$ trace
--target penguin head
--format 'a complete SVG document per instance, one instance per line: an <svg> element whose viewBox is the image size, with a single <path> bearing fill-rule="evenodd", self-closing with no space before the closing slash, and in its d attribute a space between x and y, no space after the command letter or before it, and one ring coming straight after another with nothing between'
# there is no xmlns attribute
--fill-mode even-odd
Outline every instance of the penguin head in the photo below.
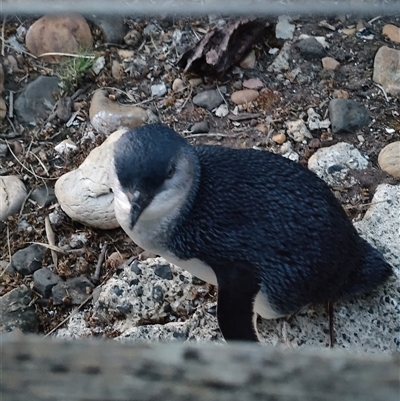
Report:
<svg viewBox="0 0 400 401"><path fill-rule="evenodd" d="M192 146L183 138L170 128L158 125L147 125L128 131L119 138L114 147L114 154L109 173L111 187L114 193L115 210L118 222L132 230L140 217L141 221L161 219L172 215L180 209L186 199L195 179L198 163L197 157Z"/></svg>

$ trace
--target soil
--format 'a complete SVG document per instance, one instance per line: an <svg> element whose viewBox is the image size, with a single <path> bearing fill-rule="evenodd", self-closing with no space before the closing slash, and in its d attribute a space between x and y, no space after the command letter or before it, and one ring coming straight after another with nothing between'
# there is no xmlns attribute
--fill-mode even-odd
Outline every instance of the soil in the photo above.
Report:
<svg viewBox="0 0 400 401"><path fill-rule="evenodd" d="M276 74L268 72L267 68L276 57L268 53L272 47L281 47L284 43L274 37L274 20L270 20L271 27L261 41L253 45L257 60L256 69L242 70L242 77L235 68L219 78L204 77L204 84L199 87L174 93L170 91L162 98L151 98L150 86L163 78L166 84L172 84L175 78L189 79L176 65L181 53L195 44L204 32L214 27L219 19L197 18L168 18L126 19L127 26L141 33L148 23L153 23L157 29L152 38L143 36L137 46L118 46L105 43L99 30L91 24L95 40L94 53L105 57L106 65L99 75L89 72L64 95L74 97L74 103L79 103L80 109L76 124L68 127L53 114L46 121L39 121L36 127L23 127L14 119L5 119L0 127L0 143L8 142L12 150L0 164L0 175L14 174L22 178L29 190L45 184L52 187L59 176L79 166L91 150L104 141L104 136L96 133L96 140L80 144L77 150L65 156L56 153L53 147L67 137L78 144L84 133L92 130L89 120L89 107L93 90L104 87L122 103L138 103L142 107L151 108L164 124L171 126L195 144L203 143L242 148L257 147L279 153L279 146L271 140L273 134L285 129L284 122L301 118L311 106L326 119L328 103L335 89L341 89L366 106L374 120L370 125L353 134L332 135L323 131L313 131L314 141L306 143L292 143L293 150L300 155L300 163L306 165L309 158L320 146L329 146L340 141L352 143L370 159L372 167L357 176L361 184L351 188L335 188L335 192L352 219L360 219L371 201L375 188L381 182L396 182L380 170L377 163L378 152L387 144L400 139L400 116L399 99L386 100L383 91L372 82L373 63L376 50L384 44L400 50L400 44L393 43L381 34L382 27L389 23L400 26L400 16L381 17L367 26L375 38L368 40L341 34L339 29L356 24L361 18L352 16L343 24L336 18L302 16L294 19L297 37L300 33L326 37L330 47L327 54L340 62L342 66L335 72L323 70L319 60L305 60L299 53L293 52L292 69L299 67L307 78L300 84L287 73L283 80L276 79ZM71 220L65 215L61 224L53 228L57 244L69 243L72 234L83 233L89 241L81 245L81 251L59 256L59 262L55 272L64 277L93 274L104 243L109 245L100 279L101 283L113 275L118 267L109 256L116 251L126 259L141 252L120 229L105 231L91 229ZM21 211L0 225L0 254L7 262L15 251L33 242L48 243L45 227L45 216L59 206L55 203L43 209L28 199ZM191 99L199 90L220 88L225 91L230 110L234 108L229 95L241 87L241 80L259 77L267 88L254 104L250 104L244 111L256 114L254 118L238 121L216 117L213 113L193 105ZM6 45L1 61L12 54L19 63L19 72L6 74L4 96L9 105L8 91L15 91L14 99L27 83L41 75L58 75L57 66L43 63L25 53L21 54ZM71 305L54 306L36 294L33 304L39 315L42 333L48 333L71 312ZM122 48L131 49L145 57L146 67L123 75L121 80L114 79L111 73L111 61L119 58L117 51ZM12 276L5 273L0 280L0 296L24 283L32 288L32 277ZM2 27L5 39L14 34L20 25L28 27L34 20L9 17ZM209 123L210 131L208 135L192 136L189 129L193 124L205 120ZM175 48L172 39L176 28L185 33ZM319 26L319 22L325 19L337 29L333 32ZM51 254L47 252L42 266L52 265ZM177 101L186 104L179 113L174 106ZM266 125L266 133L256 128L260 124ZM87 263L78 263L81 256ZM363 136L365 142L360 142L359 135ZM21 228L30 226L34 229Z"/></svg>

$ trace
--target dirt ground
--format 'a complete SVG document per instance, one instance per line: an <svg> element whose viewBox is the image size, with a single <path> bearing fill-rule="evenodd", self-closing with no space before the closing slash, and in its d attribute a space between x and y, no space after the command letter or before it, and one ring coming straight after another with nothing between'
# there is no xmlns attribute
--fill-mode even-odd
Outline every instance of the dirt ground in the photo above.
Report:
<svg viewBox="0 0 400 401"><path fill-rule="evenodd" d="M107 88L121 103L139 103L142 107L151 108L161 121L187 136L193 123L206 120L211 128L209 134L190 138L191 142L246 148L254 146L278 152L280 147L271 140L272 135L285 129L285 121L299 119L311 106L326 119L328 103L334 90L341 89L366 106L374 120L370 125L354 134L332 135L323 131L313 131L314 141L306 144L292 142L293 150L300 155L300 163L306 165L310 156L321 146L328 146L340 141L352 143L370 159L372 167L359 177L361 185L350 188L334 188L335 192L351 218L360 219L371 201L376 186L381 182L395 182L378 168L377 159L380 150L389 143L400 139L400 114L399 99L386 100L384 94L372 81L373 63L376 50L385 44L400 50L400 45L391 42L381 34L382 27L389 23L400 26L400 16L382 17L367 26L374 36L372 41L339 33L340 28L358 24L360 16L351 16L343 23L338 18L301 16L294 18L292 23L296 26L295 37L301 33L326 37L330 47L327 54L341 62L341 67L335 72L324 70L319 60L305 60L300 53L293 53L292 69L299 67L307 79L300 84L287 73L284 80L276 80L276 74L266 70L276 56L269 54L270 48L282 46L284 42L275 38L274 31L275 19L270 20L271 29L254 46L257 62L255 69L243 70L242 78L233 69L220 78L204 77L204 84L196 88L187 88L181 92L168 92L163 98L151 98L152 79L163 77L165 84L172 84L175 78L189 79L176 65L181 50L194 45L202 33L214 27L216 22L205 18L170 18L126 19L127 26L141 33L148 23L154 23L159 34L147 39L143 36L145 44L139 51L139 46L111 45L105 43L98 28L91 26L95 41L94 54L105 56L106 66L98 76L89 72L64 95L75 97L80 106L79 124L68 127L55 116L39 122L36 127L23 127L15 120L5 119L0 126L0 143L8 143L13 151L9 152L5 160L0 160L0 175L16 174L23 180L29 191L45 183L51 187L62 174L78 167L92 149L104 141L105 137L97 133L95 142L86 142L68 155L58 155L53 147L67 137L77 144L84 133L92 130L89 120L89 107L93 91L100 87ZM117 250L126 259L141 252L120 229L104 231L88 228L71 220L65 215L61 225L53 228L58 244L68 243L73 233L84 233L88 241L77 252L59 256L59 262L56 272L62 277L93 274L100 255L102 243L109 243L100 281L103 282L114 273L117 267L110 255ZM13 253L33 242L46 243L45 216L58 207L55 202L50 206L42 208L28 199L21 211L0 225L0 259L8 261ZM226 100L232 110L234 106L229 97L246 78L259 78L265 85L265 90L255 104L248 106L247 112L256 113L256 117L240 121L232 121L228 117L220 118L205 109L194 106L191 100L196 93L205 89L226 88ZM11 47L5 46L0 61L12 54L21 63L19 72L6 74L5 91L15 91L15 98L26 84L41 75L58 75L57 66L42 63L26 54L17 52ZM111 64L120 48L144 52L147 66L133 74L125 74L119 82L111 75ZM70 313L72 305L55 306L36 295L34 304L41 321L41 333L47 333ZM0 279L0 296L24 283L32 288L32 277L11 276L6 273ZM8 17L2 27L4 38L14 35L20 25L28 27L35 19ZM168 52L175 29L185 32L178 47ZM332 31L318 25L324 18L337 29ZM178 113L173 105L181 98L186 106ZM51 254L47 252L42 266L52 265ZM268 129L264 133L255 127L263 123ZM358 135L363 135L364 143L359 141ZM20 228L30 226L34 229Z"/></svg>

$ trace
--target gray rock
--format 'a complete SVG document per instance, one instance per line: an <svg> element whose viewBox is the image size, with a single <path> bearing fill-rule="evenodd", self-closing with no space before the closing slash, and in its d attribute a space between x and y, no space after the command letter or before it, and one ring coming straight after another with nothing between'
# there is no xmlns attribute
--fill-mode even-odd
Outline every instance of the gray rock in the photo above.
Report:
<svg viewBox="0 0 400 401"><path fill-rule="evenodd" d="M42 267L42 258L44 254L44 251L42 247L36 244L33 244L25 248L19 250L12 255L11 262L11 266L22 275L29 275L34 273L34 272Z"/></svg>
<svg viewBox="0 0 400 401"><path fill-rule="evenodd" d="M57 274L53 273L50 269L46 268L42 268L35 271L33 277L34 289L41 295L46 299L50 298L52 288L57 284L63 281Z"/></svg>
<svg viewBox="0 0 400 401"><path fill-rule="evenodd" d="M0 143L0 158L5 158L8 153L8 146L6 144Z"/></svg>
<svg viewBox="0 0 400 401"><path fill-rule="evenodd" d="M46 118L50 113L56 102L55 94L61 94L61 88L59 87L60 79L57 77L51 77L41 76L29 84L28 84L14 103L14 107L17 117L21 124L30 125L36 125L38 120Z"/></svg>
<svg viewBox="0 0 400 401"><path fill-rule="evenodd" d="M159 264L154 270L155 275L163 279L170 280L174 279L173 278L173 275L169 264Z"/></svg>
<svg viewBox="0 0 400 401"><path fill-rule="evenodd" d="M54 188L50 187L46 185L42 185L42 186L35 188L32 192L30 196L30 198L34 200L40 207L44 207L49 205L56 199L54 191Z"/></svg>
<svg viewBox="0 0 400 401"><path fill-rule="evenodd" d="M209 125L207 121L202 121L195 124L191 127L191 131L193 134L200 133L208 133L209 131Z"/></svg>
<svg viewBox="0 0 400 401"><path fill-rule="evenodd" d="M93 14L91 15L85 15L85 17L95 25L102 31L104 39L107 43L118 44L123 43L123 39L127 32L127 27L124 23L124 19L123 16L114 14L112 16L104 14L98 15Z"/></svg>
<svg viewBox="0 0 400 401"><path fill-rule="evenodd" d="M270 72L280 73L286 71L290 70L290 58L291 42L287 41L289 42L285 42L276 58L275 59L272 63L267 69Z"/></svg>
<svg viewBox="0 0 400 401"><path fill-rule="evenodd" d="M374 60L374 64L373 79L376 83L381 84L386 91L391 94L395 96L400 96L400 75L399 68L400 50L390 48L386 46L382 46L377 52Z"/></svg>
<svg viewBox="0 0 400 401"><path fill-rule="evenodd" d="M223 98L218 90L208 90L198 93L193 99L193 103L197 106L205 108L208 110L212 110L217 107L223 102Z"/></svg>
<svg viewBox="0 0 400 401"><path fill-rule="evenodd" d="M163 96L166 94L167 90L166 85L163 83L159 83L161 84L156 84L151 86L151 95L155 97L162 96Z"/></svg>
<svg viewBox="0 0 400 401"><path fill-rule="evenodd" d="M313 138L311 134L306 126L305 122L301 119L298 120L285 122L285 123L287 127L287 132L289 136L297 142L301 142L307 138L311 139Z"/></svg>
<svg viewBox="0 0 400 401"><path fill-rule="evenodd" d="M341 142L332 146L319 149L311 156L308 162L308 168L316 174L331 186L336 186L340 185L349 186L354 185L356 182L354 177L347 178L349 169L362 170L368 167L368 160L364 158L360 152L351 144ZM345 182L346 178L350 180L349 182Z"/></svg>
<svg viewBox="0 0 400 401"><path fill-rule="evenodd" d="M74 277L58 283L52 287L51 293L54 305L60 305L66 303L66 304L79 305L86 300L92 291L94 287L93 283L85 277Z"/></svg>
<svg viewBox="0 0 400 401"><path fill-rule="evenodd" d="M39 321L33 307L29 306L33 297L32 291L25 286L21 286L12 290L0 298L0 332L7 332L17 329L27 333L37 333L39 328Z"/></svg>
<svg viewBox="0 0 400 401"><path fill-rule="evenodd" d="M0 179L0 221L4 221L10 216L18 212L19 212L27 194L25 186L21 180L16 176L2 176Z"/></svg>
<svg viewBox="0 0 400 401"><path fill-rule="evenodd" d="M326 56L326 52L322 44L314 37L309 37L304 39L299 40L295 45L295 46L300 52L304 59L308 60L317 59L321 59Z"/></svg>
<svg viewBox="0 0 400 401"><path fill-rule="evenodd" d="M295 25L289 23L289 17L285 15L278 17L278 21L276 27L276 38L285 40L293 38L293 34L295 29Z"/></svg>
<svg viewBox="0 0 400 401"><path fill-rule="evenodd" d="M331 121L332 132L335 133L346 132L355 133L359 129L369 124L371 120L368 110L360 103L354 100L342 99L332 99L329 104L329 117Z"/></svg>

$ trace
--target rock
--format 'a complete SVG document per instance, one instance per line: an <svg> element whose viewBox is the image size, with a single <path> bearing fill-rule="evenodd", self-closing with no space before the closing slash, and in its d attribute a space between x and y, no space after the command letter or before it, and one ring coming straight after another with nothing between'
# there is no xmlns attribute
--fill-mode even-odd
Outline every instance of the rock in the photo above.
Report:
<svg viewBox="0 0 400 401"><path fill-rule="evenodd" d="M383 46L378 49L374 60L373 81L379 84L390 94L394 96L400 96L400 71L399 66L400 54L400 50L393 49L386 46Z"/></svg>
<svg viewBox="0 0 400 401"><path fill-rule="evenodd" d="M8 152L8 146L6 144L0 143L0 158L5 158L7 156ZM1 217L0 219L1 221Z"/></svg>
<svg viewBox="0 0 400 401"><path fill-rule="evenodd" d="M42 268L35 271L33 275L33 280L34 288L42 297L46 299L50 298L52 288L57 284L64 281L60 277L47 268Z"/></svg>
<svg viewBox="0 0 400 401"><path fill-rule="evenodd" d="M0 94L0 121L4 120L5 116L6 118L7 110L7 106L5 101Z"/></svg>
<svg viewBox="0 0 400 401"><path fill-rule="evenodd" d="M51 52L70 53L80 53L83 49L87 50L91 48L93 40L89 26L83 17L75 14L71 15L46 15L41 18L32 24L26 35L26 46L30 52L37 56L42 54ZM44 56L40 60L51 63L58 63L66 57L57 55Z"/></svg>
<svg viewBox="0 0 400 401"><path fill-rule="evenodd" d="M93 290L94 286L92 282L85 277L73 277L75 278L70 278L65 281L59 282L51 288L51 295L53 300L53 304L56 305L66 304L79 305L86 300Z"/></svg>
<svg viewBox="0 0 400 401"><path fill-rule="evenodd" d="M119 225L115 217L113 201L113 195L110 191L108 172L109 166L111 162L114 143L126 130L119 130L110 135L103 144L91 151L88 156L79 168L65 174L58 179L55 185L55 194L62 209L71 219L92 227L104 229L112 229L118 227Z"/></svg>
<svg viewBox="0 0 400 401"><path fill-rule="evenodd" d="M329 115L331 123L332 131L334 134L344 132L355 133L356 131L364 126L368 125L371 120L368 110L360 103L354 100L338 99L332 99L329 104Z"/></svg>
<svg viewBox="0 0 400 401"><path fill-rule="evenodd" d="M398 284L400 284L400 249L399 244L400 222L399 216L400 204L400 185L381 184L377 188L369 208L361 221L354 223L355 226L362 236L381 251L388 262L392 264L398 277ZM398 285L397 291L394 291L390 296L396 299L396 292L399 292L400 286ZM397 306L399 297L397 300Z"/></svg>
<svg viewBox="0 0 400 401"><path fill-rule="evenodd" d="M318 149L310 158L308 162L308 168L316 174L331 186L339 186L343 184L349 170L349 169L362 170L368 168L368 160L364 158L360 152L351 144L341 142L331 146ZM353 181L348 184L354 183Z"/></svg>
<svg viewBox="0 0 400 401"><path fill-rule="evenodd" d="M195 124L191 127L191 131L193 134L200 133L208 133L209 131L209 125L207 121L202 121Z"/></svg>
<svg viewBox="0 0 400 401"><path fill-rule="evenodd" d="M179 92L185 89L185 85L182 79L178 78L176 78L173 82L172 86L172 90L175 92Z"/></svg>
<svg viewBox="0 0 400 401"><path fill-rule="evenodd" d="M228 106L224 103L223 102L215 111L215 115L220 118L225 117L229 114L229 110Z"/></svg>
<svg viewBox="0 0 400 401"><path fill-rule="evenodd" d="M322 65L324 69L329 70L335 70L339 68L340 67L340 63L338 61L331 57L323 57L321 61L322 61Z"/></svg>
<svg viewBox="0 0 400 401"><path fill-rule="evenodd" d="M55 199L54 188L46 185L42 185L42 186L35 188L32 192L30 196L30 198L36 202L40 207L44 207L50 205Z"/></svg>
<svg viewBox="0 0 400 401"><path fill-rule="evenodd" d="M299 40L294 46L299 50L301 54L306 60L321 59L326 56L326 52L323 45L314 37L309 37Z"/></svg>
<svg viewBox="0 0 400 401"><path fill-rule="evenodd" d="M280 152L282 156L286 158L295 162L298 162L299 160L299 155L294 151L293 151L291 143L288 141L284 143L283 143L280 149Z"/></svg>
<svg viewBox="0 0 400 401"><path fill-rule="evenodd" d="M26 86L14 103L14 107L18 120L23 124L36 125L39 119L44 119L49 115L56 102L56 99L54 95L61 94L61 89L59 85L60 81L59 77L54 77L40 76Z"/></svg>
<svg viewBox="0 0 400 401"><path fill-rule="evenodd" d="M196 87L202 84L203 82L203 78L199 77L195 77L197 78L193 78L189 79L189 83L191 87Z"/></svg>
<svg viewBox="0 0 400 401"><path fill-rule="evenodd" d="M166 94L167 90L166 85L163 83L159 84L153 85L151 87L151 95L154 97L164 96Z"/></svg>
<svg viewBox="0 0 400 401"><path fill-rule="evenodd" d="M113 78L119 81L122 79L122 70L121 63L117 60L113 59L112 62L111 71Z"/></svg>
<svg viewBox="0 0 400 401"><path fill-rule="evenodd" d="M101 57L98 57L94 60L91 68L92 72L96 75L99 75L100 73L104 68L106 64L106 61L104 56L99 56Z"/></svg>
<svg viewBox="0 0 400 401"><path fill-rule="evenodd" d="M293 34L295 29L295 25L289 23L290 19L289 16L283 15L278 17L278 21L276 25L276 38L281 39L287 40L291 40L293 38Z"/></svg>
<svg viewBox="0 0 400 401"><path fill-rule="evenodd" d="M57 105L56 113L58 118L63 122L67 122L70 118L72 114L72 101L70 97L68 96L63 96L58 100Z"/></svg>
<svg viewBox="0 0 400 401"><path fill-rule="evenodd" d="M0 298L0 332L9 332L18 329L26 333L37 333L39 329L39 319L35 312L33 307L29 306L33 298L33 295L30 289L25 286L21 286L13 289L1 297Z"/></svg>
<svg viewBox="0 0 400 401"><path fill-rule="evenodd" d="M343 90L334 90L332 94L333 98L344 99L348 99L349 97L349 93L347 91Z"/></svg>
<svg viewBox="0 0 400 401"><path fill-rule="evenodd" d="M149 117L146 110L136 106L120 104L108 98L106 90L98 89L93 95L89 111L89 115L92 125L97 131L107 135L122 128L134 128L143 124L148 121Z"/></svg>
<svg viewBox="0 0 400 401"><path fill-rule="evenodd" d="M378 162L381 169L396 178L400 178L400 140L395 142L391 143L383 148L380 152L378 158Z"/></svg>
<svg viewBox="0 0 400 401"><path fill-rule="evenodd" d="M157 266L156 266L154 270L154 274L162 279L171 280L173 279L173 276L170 265L168 264L161 264Z"/></svg>
<svg viewBox="0 0 400 401"><path fill-rule="evenodd" d="M85 17L101 30L105 41L110 44L122 44L127 31L127 27L124 22L124 16L116 14L111 15L103 14L96 15L92 14L91 15L87 14Z"/></svg>
<svg viewBox="0 0 400 401"><path fill-rule="evenodd" d="M20 210L25 199L27 194L25 186L21 180L16 176L0 176L0 221L4 221L10 216L16 213Z"/></svg>
<svg viewBox="0 0 400 401"><path fill-rule="evenodd" d="M11 260L11 267L23 275L29 275L34 273L34 272L42 267L42 259L45 252L43 248L36 244L32 244L27 247L19 250L12 255Z"/></svg>
<svg viewBox="0 0 400 401"><path fill-rule="evenodd" d="M255 53L254 50L251 50L247 55L240 63L240 67L244 69L252 69L255 67L256 59Z"/></svg>
<svg viewBox="0 0 400 401"><path fill-rule="evenodd" d="M278 144L282 145L286 140L286 135L283 133L279 133L272 136L272 140Z"/></svg>
<svg viewBox="0 0 400 401"><path fill-rule="evenodd" d="M289 137L293 139L297 142L301 142L307 138L313 138L311 134L307 128L305 122L301 119L293 121L288 121L285 123L287 127L287 133Z"/></svg>
<svg viewBox="0 0 400 401"><path fill-rule="evenodd" d="M264 83L258 78L251 78L244 81L243 82L243 87L247 89L258 90L263 88L264 87Z"/></svg>
<svg viewBox="0 0 400 401"><path fill-rule="evenodd" d="M276 58L275 59L267 69L270 72L280 73L286 71L290 70L290 62L289 64L290 56L291 44L288 40L287 42L285 42Z"/></svg>
<svg viewBox="0 0 400 401"><path fill-rule="evenodd" d="M54 147L54 149L57 153L62 154L66 154L77 149L77 147L75 143L70 139L65 139Z"/></svg>
<svg viewBox="0 0 400 401"><path fill-rule="evenodd" d="M198 93L193 99L193 103L197 106L205 108L208 110L212 110L220 105L223 101L224 100L219 90L209 90Z"/></svg>
<svg viewBox="0 0 400 401"><path fill-rule="evenodd" d="M259 92L255 90L250 89L247 89L243 90L237 91L233 93L232 92L231 99L234 103L239 105L251 102L255 100L256 100L259 95Z"/></svg>
<svg viewBox="0 0 400 401"><path fill-rule="evenodd" d="M382 34L387 36L391 41L398 43L400 43L400 28L394 25L390 24L386 24L382 29Z"/></svg>
<svg viewBox="0 0 400 401"><path fill-rule="evenodd" d="M355 34L357 30L355 27L353 28L343 28L342 30L343 34L348 35L346 36L351 36L355 35Z"/></svg>
<svg viewBox="0 0 400 401"><path fill-rule="evenodd" d="M140 32L135 29L131 29L124 37L124 41L126 45L133 46L133 47L138 45L142 39L142 36Z"/></svg>
<svg viewBox="0 0 400 401"><path fill-rule="evenodd" d="M317 114L313 108L309 108L307 111L308 117L307 123L310 130L323 129L328 129L330 125L330 121L329 119L323 120L321 122L321 117L318 113Z"/></svg>

